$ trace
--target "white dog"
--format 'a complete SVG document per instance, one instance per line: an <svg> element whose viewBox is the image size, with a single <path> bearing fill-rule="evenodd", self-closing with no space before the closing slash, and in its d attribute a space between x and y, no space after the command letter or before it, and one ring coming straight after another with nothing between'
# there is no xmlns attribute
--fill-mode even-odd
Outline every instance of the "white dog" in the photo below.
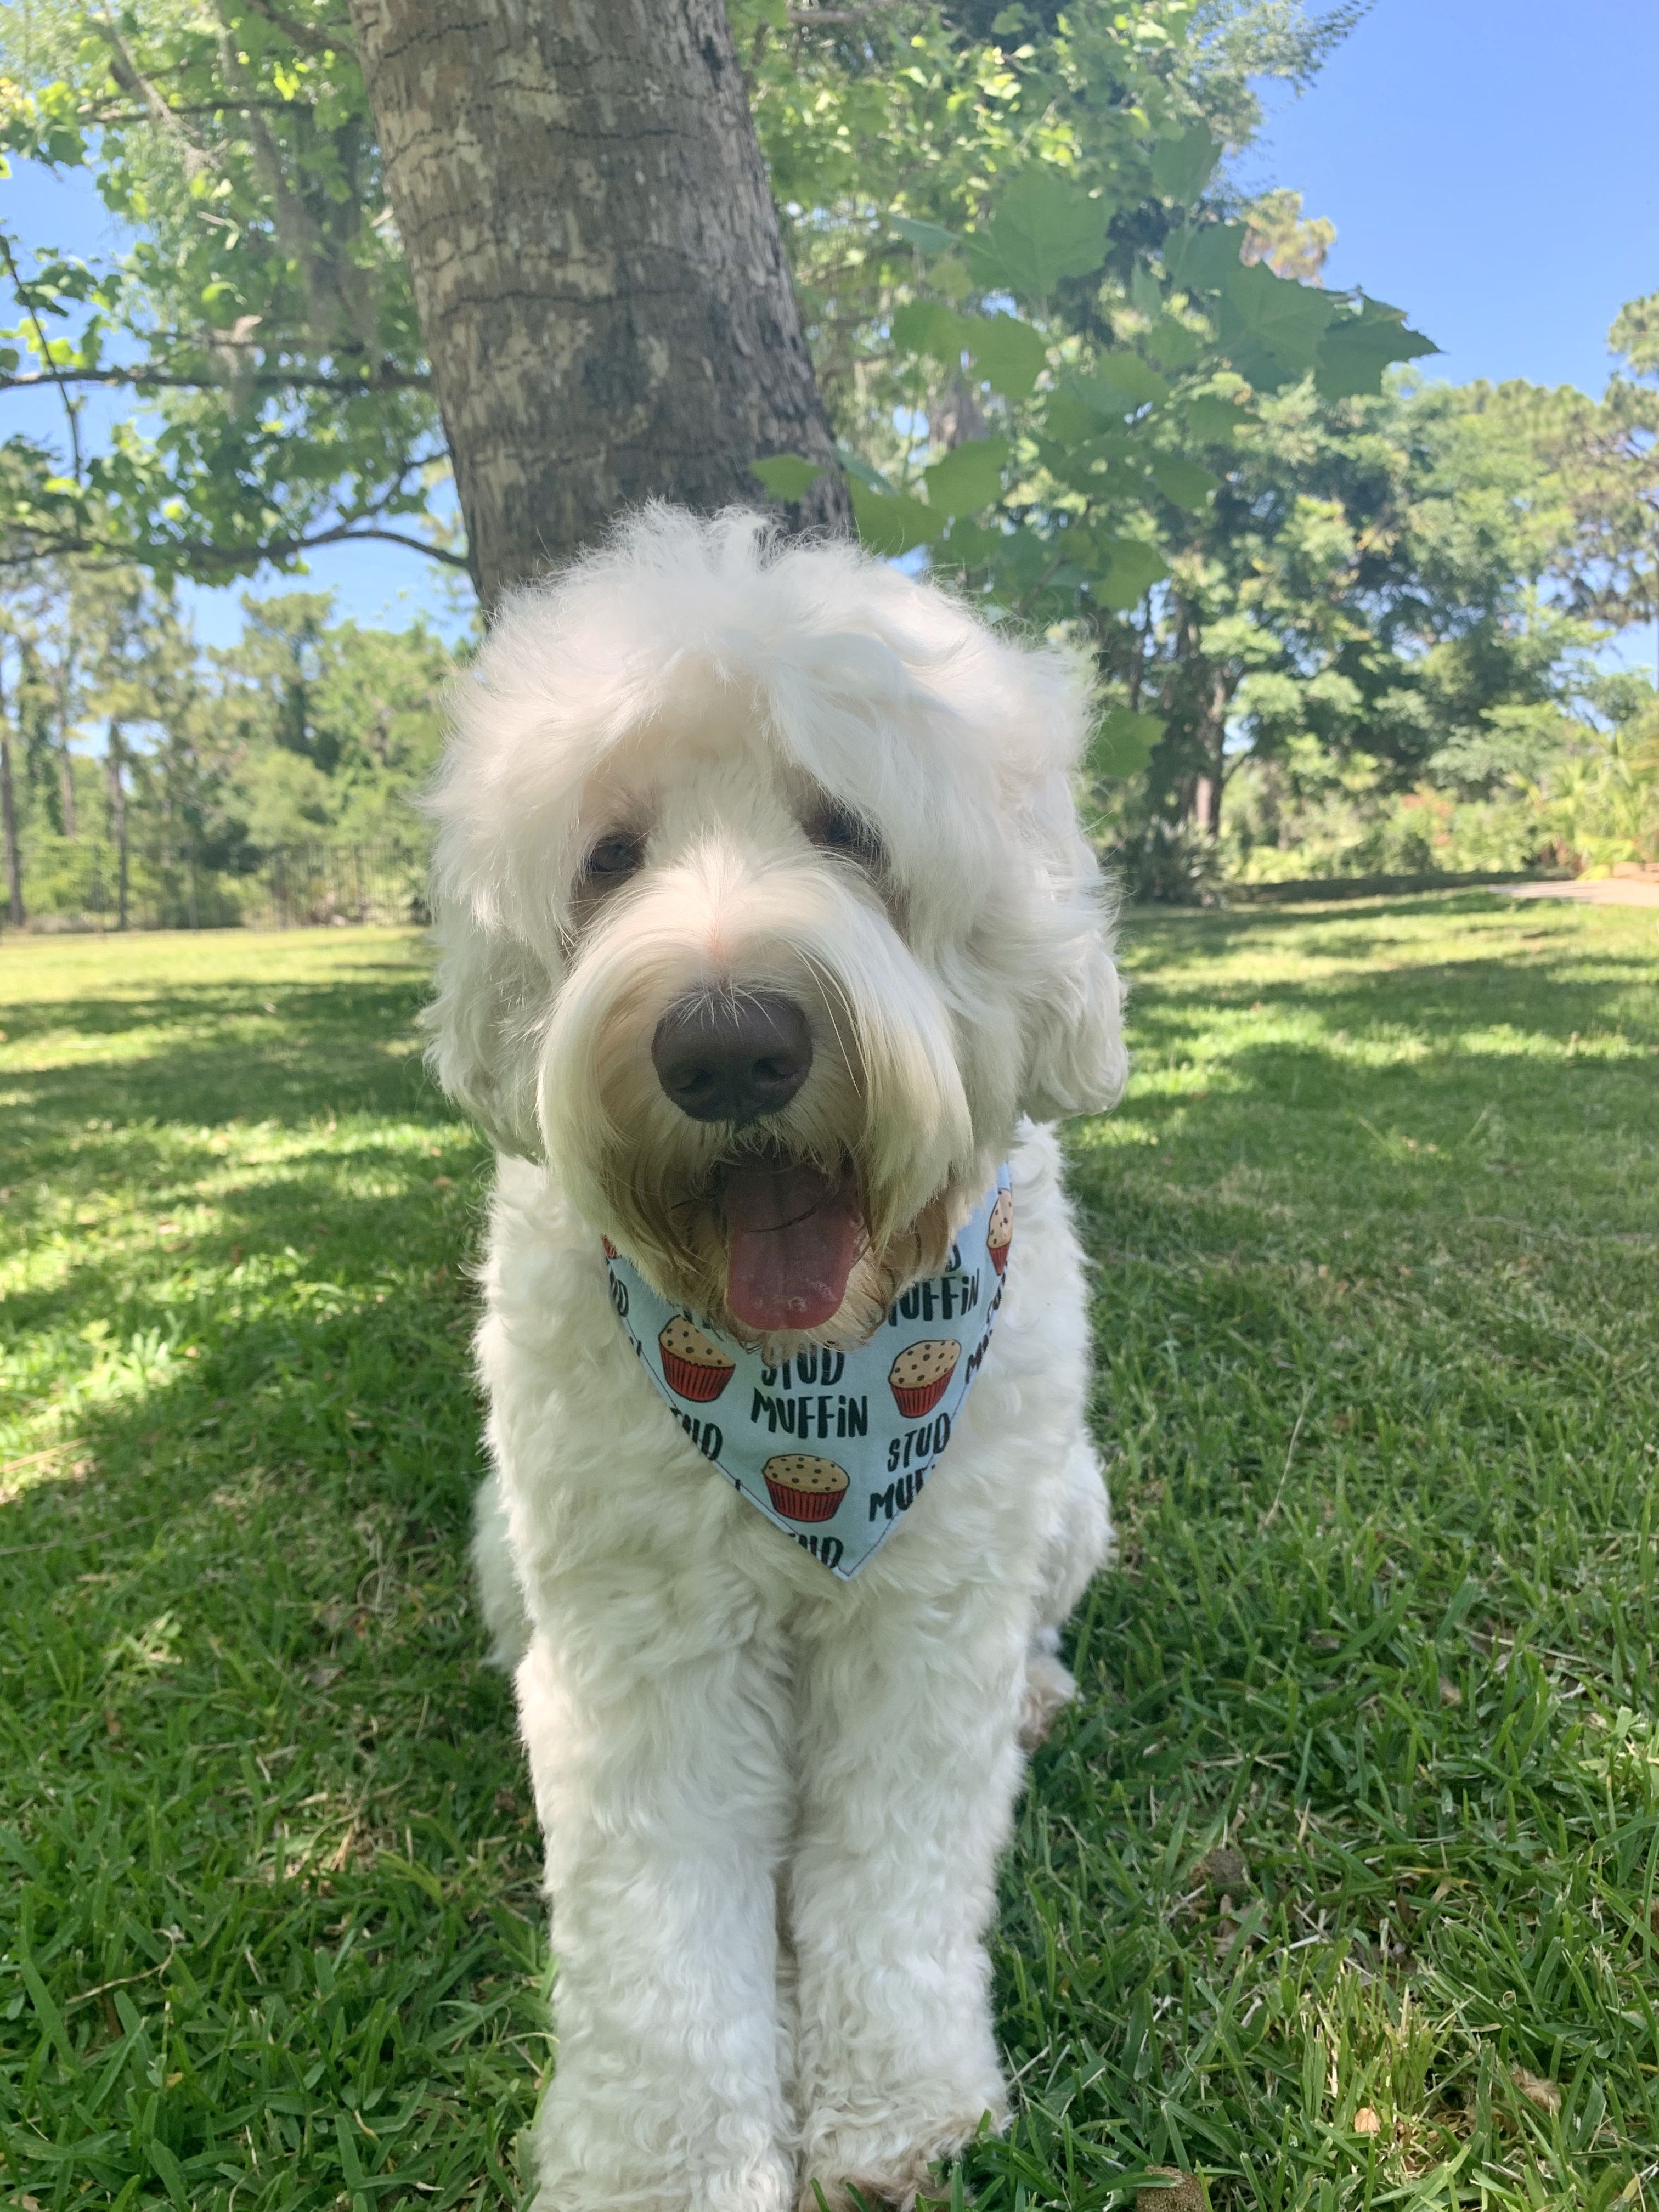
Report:
<svg viewBox="0 0 1659 2212"><path fill-rule="evenodd" d="M507 605L459 695L436 805L441 970L432 1018L435 1072L500 1149L477 1352L492 1410L475 1554L497 1654L516 1669L553 1909L559 2057L536 2130L543 2211L777 2212L866 2195L908 2205L934 2162L1006 2116L982 1942L1028 1741L1073 1687L1057 1658L1058 1630L1108 1548L1108 1502L1085 1421L1090 1373L1084 1273L1046 1121L1113 1103L1127 1071L1102 887L1067 786L1086 728L1080 684L1060 657L998 637L957 599L841 545L775 545L751 514L705 522L657 507L634 520L603 552ZM735 1435L772 1426L782 1448L755 1477L731 1457Z"/></svg>

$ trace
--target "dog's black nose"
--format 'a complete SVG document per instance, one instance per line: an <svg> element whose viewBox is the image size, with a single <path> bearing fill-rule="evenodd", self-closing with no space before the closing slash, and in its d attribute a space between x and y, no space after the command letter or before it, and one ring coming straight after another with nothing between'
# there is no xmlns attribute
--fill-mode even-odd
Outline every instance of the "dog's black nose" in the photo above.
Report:
<svg viewBox="0 0 1659 2212"><path fill-rule="evenodd" d="M663 1091L687 1115L702 1121L728 1121L739 1127L784 1108L800 1089L812 1064L813 1047L806 1016L792 1000L776 994L696 994L677 1001L662 1017L653 1036L652 1056Z"/></svg>

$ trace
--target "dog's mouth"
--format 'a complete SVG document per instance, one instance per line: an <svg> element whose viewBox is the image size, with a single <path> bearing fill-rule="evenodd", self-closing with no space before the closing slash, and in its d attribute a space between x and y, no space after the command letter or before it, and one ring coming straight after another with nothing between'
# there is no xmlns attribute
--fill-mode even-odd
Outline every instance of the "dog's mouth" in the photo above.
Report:
<svg viewBox="0 0 1659 2212"><path fill-rule="evenodd" d="M866 1229L857 1178L849 1162L834 1173L775 1150L741 1153L719 1170L719 1194L727 1231L727 1307L739 1325L762 1334L810 1330L827 1324L841 1309Z"/></svg>

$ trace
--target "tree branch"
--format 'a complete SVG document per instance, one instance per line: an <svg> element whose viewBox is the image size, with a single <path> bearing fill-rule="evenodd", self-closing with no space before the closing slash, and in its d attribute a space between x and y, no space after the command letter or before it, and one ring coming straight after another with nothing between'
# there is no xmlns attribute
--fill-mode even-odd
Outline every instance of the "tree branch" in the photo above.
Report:
<svg viewBox="0 0 1659 2212"><path fill-rule="evenodd" d="M790 7L786 12L786 19L792 27L800 27L848 26L857 24L871 15L892 7L904 4L904 0L864 0L864 4L848 7Z"/></svg>
<svg viewBox="0 0 1659 2212"><path fill-rule="evenodd" d="M252 12L282 32L299 51L319 58L330 52L349 53L355 50L350 28L340 25L337 36L332 37L306 24L271 3L271 0L246 0Z"/></svg>
<svg viewBox="0 0 1659 2212"><path fill-rule="evenodd" d="M150 118L179 144L186 176L192 179L204 171L217 167L210 155L184 127L177 114L172 110L156 85L143 73L117 24L105 15L88 15L87 23L111 50L111 73L123 91L141 101Z"/></svg>
<svg viewBox="0 0 1659 2212"><path fill-rule="evenodd" d="M0 374L0 391L38 387L46 383L223 391L228 379L139 367L64 370L51 368L40 373ZM429 373L383 368L360 377L331 376L324 373L302 370L261 373L237 379L259 389L312 389L348 396L387 390L431 390Z"/></svg>
<svg viewBox="0 0 1659 2212"><path fill-rule="evenodd" d="M84 475L76 405L67 389L63 374L52 360L51 347L38 313L23 285L8 236L0 231L0 251L15 291L25 307L33 328L46 367L43 375L34 381L51 381L58 386L68 421L72 451L75 481L79 485Z"/></svg>
<svg viewBox="0 0 1659 2212"><path fill-rule="evenodd" d="M204 541L175 540L149 549L149 557L188 561L204 568L232 573L251 569L265 561L281 561L307 550L330 544L374 541L401 546L455 568L469 569L468 556L384 527L343 524L331 530L240 548L218 546ZM0 569L24 567L41 560L72 555L101 556L112 566L143 565L144 555L133 546L119 546L88 536L65 533L27 552L0 552Z"/></svg>
<svg viewBox="0 0 1659 2212"><path fill-rule="evenodd" d="M185 104L161 103L167 116L175 118L209 117L240 112L250 107L273 112L314 112L314 101L274 99L243 99ZM137 111L122 111L90 104L76 110L76 120L103 125L160 122L161 117L149 104Z"/></svg>

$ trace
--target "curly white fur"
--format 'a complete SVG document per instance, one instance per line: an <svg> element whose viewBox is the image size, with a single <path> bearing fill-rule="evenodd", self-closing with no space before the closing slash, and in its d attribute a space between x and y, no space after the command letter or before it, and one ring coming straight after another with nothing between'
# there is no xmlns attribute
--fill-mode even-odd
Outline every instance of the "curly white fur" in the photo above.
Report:
<svg viewBox="0 0 1659 2212"><path fill-rule="evenodd" d="M478 1346L495 1473L481 1492L474 1554L495 1655L515 1674L553 1899L559 2062L536 2129L543 2212L787 2212L845 2191L908 2203L929 2166L1006 2111L982 1948L1023 1754L1069 1692L1056 1632L1109 1545L1106 1496L1085 1423L1090 1364L1082 1267L1045 1119L1111 1103L1126 1072L1106 915L1066 784L1085 731L1079 684L1057 655L1011 646L950 597L838 546L772 547L753 516L706 522L655 508L585 564L508 605L462 691L437 806L441 941L433 1065L501 1148ZM698 1200L726 1133L687 1121L656 1086L648 1049L656 1019L687 988L786 988L808 1010L816 1048L811 1075L769 1133L805 1158L844 1153L864 1194L868 1244L836 1325L852 1336L981 1192L998 1158L1012 1158L1017 1231L995 1338L943 1459L893 1539L852 1583L841 1583L756 1513L690 1443L644 1376L609 1306L599 1236L611 1236L670 1297L720 1293L719 1211ZM811 816L830 798L879 836L878 866L813 845ZM618 828L637 842L635 872L601 899L580 889L584 854Z"/></svg>

